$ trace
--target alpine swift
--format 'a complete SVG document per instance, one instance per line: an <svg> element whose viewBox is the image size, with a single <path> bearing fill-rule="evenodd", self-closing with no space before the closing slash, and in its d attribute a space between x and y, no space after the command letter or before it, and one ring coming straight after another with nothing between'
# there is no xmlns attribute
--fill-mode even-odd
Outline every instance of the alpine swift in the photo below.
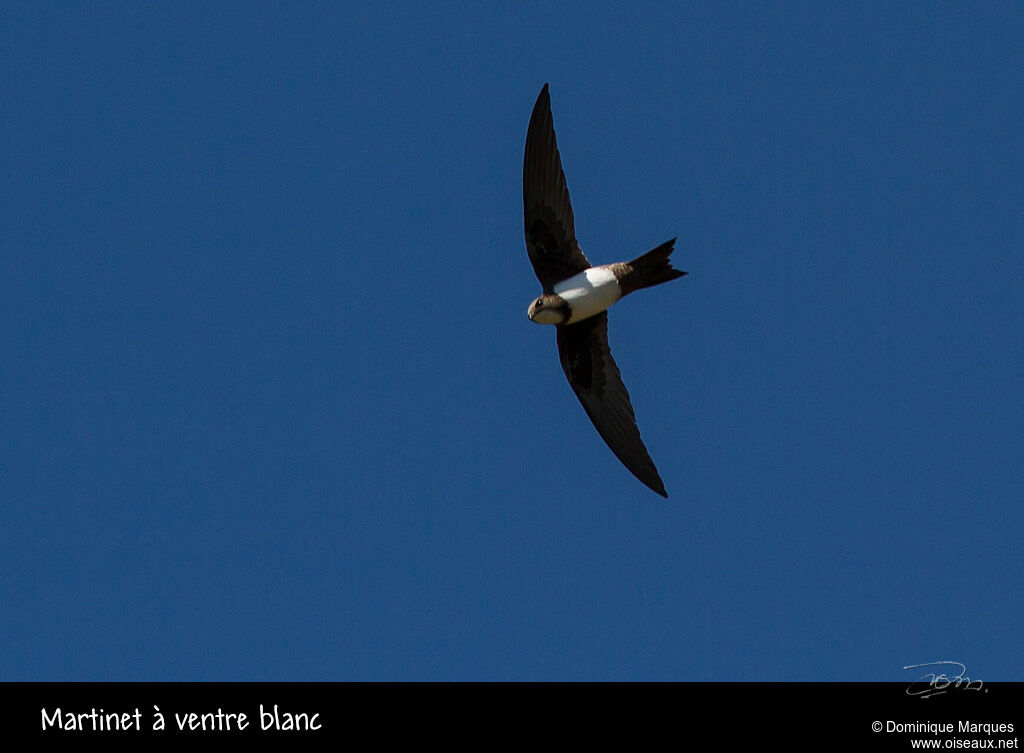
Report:
<svg viewBox="0 0 1024 753"><path fill-rule="evenodd" d="M523 183L525 232L527 253L544 292L528 308L528 317L536 323L556 326L559 357L569 383L602 438L625 467L643 483L664 498L668 496L658 472L640 436L630 399L609 349L607 337L607 308L634 291L681 277L687 273L673 268L669 259L676 239L671 239L631 261L593 267L579 248L574 229L574 218L554 131L547 83L537 98L530 120L525 149Z"/></svg>

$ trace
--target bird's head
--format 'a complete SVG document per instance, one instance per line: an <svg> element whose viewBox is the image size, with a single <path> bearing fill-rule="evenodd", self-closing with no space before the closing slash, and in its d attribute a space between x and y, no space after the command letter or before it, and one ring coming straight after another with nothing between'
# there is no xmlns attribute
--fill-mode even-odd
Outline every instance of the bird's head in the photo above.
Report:
<svg viewBox="0 0 1024 753"><path fill-rule="evenodd" d="M564 324L571 317L571 312L566 301L556 294L543 294L532 302L528 309L528 317L536 323L555 325Z"/></svg>

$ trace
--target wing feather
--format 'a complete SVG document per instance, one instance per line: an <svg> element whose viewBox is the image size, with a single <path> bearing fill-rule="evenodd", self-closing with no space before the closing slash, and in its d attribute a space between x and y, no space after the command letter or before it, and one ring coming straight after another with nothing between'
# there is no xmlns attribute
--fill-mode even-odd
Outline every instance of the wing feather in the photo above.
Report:
<svg viewBox="0 0 1024 753"><path fill-rule="evenodd" d="M523 182L524 208L524 225L528 255L545 292L550 293L555 284L592 266L579 248L575 235L573 212L556 142L547 83L537 99L530 121L525 148Z"/></svg>
<svg viewBox="0 0 1024 753"><path fill-rule="evenodd" d="M569 383L598 432L619 460L642 482L658 494L667 497L667 492L655 466L641 438L629 396L608 345L606 311L578 323L557 326L557 341L561 363Z"/></svg>

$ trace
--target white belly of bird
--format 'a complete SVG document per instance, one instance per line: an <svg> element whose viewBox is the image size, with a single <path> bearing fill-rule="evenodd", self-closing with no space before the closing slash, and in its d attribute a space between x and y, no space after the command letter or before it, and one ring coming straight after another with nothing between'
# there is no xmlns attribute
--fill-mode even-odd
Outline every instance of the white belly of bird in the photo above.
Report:
<svg viewBox="0 0 1024 753"><path fill-rule="evenodd" d="M570 305L572 315L567 323L574 323L604 311L621 297L621 290L613 272L606 267L593 267L555 285L552 290Z"/></svg>

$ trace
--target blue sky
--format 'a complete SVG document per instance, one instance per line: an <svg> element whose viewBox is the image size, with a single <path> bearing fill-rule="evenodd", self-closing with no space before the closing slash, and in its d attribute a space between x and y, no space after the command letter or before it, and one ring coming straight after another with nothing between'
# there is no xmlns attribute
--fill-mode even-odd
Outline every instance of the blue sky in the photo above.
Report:
<svg viewBox="0 0 1024 753"><path fill-rule="evenodd" d="M1018 3L520 4L68 3L0 10L0 604L0 677L7 680L286 680L497 679L904 680L906 664L959 659L976 680L1024 680L1024 303L1024 13ZM628 259L676 235L675 263L690 276L629 298L610 312L610 340L669 501L637 483L604 446L563 379L551 330L529 323L525 308L539 290L524 249L521 162L530 108L547 81L582 248L594 264Z"/></svg>

